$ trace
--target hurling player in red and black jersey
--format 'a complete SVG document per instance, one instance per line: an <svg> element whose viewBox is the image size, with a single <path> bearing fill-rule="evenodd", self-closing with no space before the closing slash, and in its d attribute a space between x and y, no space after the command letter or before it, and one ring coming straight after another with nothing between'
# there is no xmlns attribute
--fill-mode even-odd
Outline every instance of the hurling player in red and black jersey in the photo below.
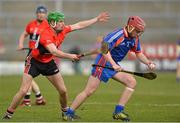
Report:
<svg viewBox="0 0 180 123"><path fill-rule="evenodd" d="M47 9L43 6L38 6L36 10L36 14L37 18L28 23L25 30L21 35L19 39L18 50L23 50L24 46L23 44L26 37L29 36L29 43L28 41L29 49L30 49L28 54L28 56L32 49L36 48L37 43L38 45L40 33L47 27L47 23L48 23L46 18L47 16ZM36 104L39 105L44 105L46 103L42 95L41 94L38 84L33 80L32 79L32 84L28 91L24 97L24 98L21 104L23 106L31 106L31 102L30 97L32 89L36 96Z"/></svg>
<svg viewBox="0 0 180 123"><path fill-rule="evenodd" d="M27 60L26 65L22 79L22 83L20 88L19 90L14 97L3 118L4 119L11 119L12 116L18 105L20 101L26 93L31 85L32 81L32 79L36 77L41 74L47 77L50 82L52 83L59 93L61 109L63 111L63 115L65 113L68 107L67 106L67 90L62 77L57 66L56 65L54 61L54 57L64 58L69 59L73 61L79 60L79 55L66 53L57 49L61 44L64 40L66 34L72 31L82 29L87 27L97 22L104 22L108 20L109 18L109 14L105 12L104 12L100 14L96 17L92 19L79 22L75 24L66 26L64 22L64 14L57 12L50 12L48 16L48 21L49 25L48 26L45 30L40 33L40 37L39 42L36 46L29 54L26 60Z"/></svg>

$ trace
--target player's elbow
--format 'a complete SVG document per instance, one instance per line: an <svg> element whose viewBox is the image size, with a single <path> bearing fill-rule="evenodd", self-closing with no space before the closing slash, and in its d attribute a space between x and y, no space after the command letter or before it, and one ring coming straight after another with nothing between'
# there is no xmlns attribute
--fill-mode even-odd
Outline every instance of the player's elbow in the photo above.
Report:
<svg viewBox="0 0 180 123"><path fill-rule="evenodd" d="M50 44L46 46L47 49L51 54L56 56L57 54L57 50L56 46L52 45L54 44Z"/></svg>
<svg viewBox="0 0 180 123"><path fill-rule="evenodd" d="M68 55L63 52L57 49L54 49L54 51L53 49L51 53L53 53L51 54L57 57L63 58L67 58L67 56L65 55Z"/></svg>
<svg viewBox="0 0 180 123"><path fill-rule="evenodd" d="M57 49L51 49L50 52L52 55L57 56Z"/></svg>

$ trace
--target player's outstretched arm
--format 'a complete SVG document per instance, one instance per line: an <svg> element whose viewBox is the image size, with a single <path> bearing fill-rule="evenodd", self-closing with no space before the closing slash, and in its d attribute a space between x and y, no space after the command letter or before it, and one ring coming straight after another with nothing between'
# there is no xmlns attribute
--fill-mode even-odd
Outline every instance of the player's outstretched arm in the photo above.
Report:
<svg viewBox="0 0 180 123"><path fill-rule="evenodd" d="M72 30L76 30L85 28L97 22L104 22L108 21L108 20L110 17L108 13L107 12L103 12L101 13L96 17L92 19L78 22L78 23L71 25L70 25Z"/></svg>
<svg viewBox="0 0 180 123"><path fill-rule="evenodd" d="M70 59L71 61L75 61L79 60L79 59L78 55L74 54L66 53L57 49L55 45L52 43L50 45L49 43L46 47L49 52L55 56L61 58Z"/></svg>
<svg viewBox="0 0 180 123"><path fill-rule="evenodd" d="M147 65L149 68L150 69L152 70L155 69L156 66L155 63L154 63L147 58L141 51L140 53L136 53L136 57L143 63Z"/></svg>
<svg viewBox="0 0 180 123"><path fill-rule="evenodd" d="M22 32L21 36L20 34L18 45L17 50L22 50L24 47L24 42L25 38L29 35L28 34L25 30L24 32Z"/></svg>

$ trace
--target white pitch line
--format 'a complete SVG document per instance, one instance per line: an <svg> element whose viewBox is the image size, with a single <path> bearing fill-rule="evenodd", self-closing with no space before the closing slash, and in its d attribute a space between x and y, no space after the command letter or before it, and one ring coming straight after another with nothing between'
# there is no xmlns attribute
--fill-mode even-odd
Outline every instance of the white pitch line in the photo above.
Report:
<svg viewBox="0 0 180 123"><path fill-rule="evenodd" d="M161 107L180 107L180 103L176 104L172 104L174 103L170 104L158 104L152 103L154 104L150 103L152 104L147 104L133 103L135 104L131 103L133 104L129 104L127 105L138 106L146 106ZM105 103L99 102L86 102L82 104L87 105L117 105L117 103L111 102L103 102ZM55 105L59 102L55 103L47 103L47 105ZM2 103L1 101L0 106L4 105L8 105L6 103ZM71 104L72 101L69 101L71 102L67 104Z"/></svg>
<svg viewBox="0 0 180 123"><path fill-rule="evenodd" d="M144 105L142 106L148 106L161 107L177 107L178 106L179 108L180 104L180 103L178 104L144 104L136 103L134 104L127 104L129 105L140 106ZM107 102L103 103L99 102L88 102L83 104L92 105L116 105L116 103Z"/></svg>

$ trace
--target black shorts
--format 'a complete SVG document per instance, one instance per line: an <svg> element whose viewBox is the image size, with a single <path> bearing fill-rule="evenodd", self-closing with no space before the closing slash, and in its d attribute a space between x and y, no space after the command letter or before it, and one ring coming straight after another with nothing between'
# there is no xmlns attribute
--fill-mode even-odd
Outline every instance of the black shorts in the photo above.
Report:
<svg viewBox="0 0 180 123"><path fill-rule="evenodd" d="M53 75L59 72L59 70L55 62L53 61L55 60L51 60L51 61L47 63L43 63L38 61L33 58L30 58L30 56L28 57L27 58L25 65L24 73L26 73L30 75L34 78L41 74L45 76L48 76Z"/></svg>

